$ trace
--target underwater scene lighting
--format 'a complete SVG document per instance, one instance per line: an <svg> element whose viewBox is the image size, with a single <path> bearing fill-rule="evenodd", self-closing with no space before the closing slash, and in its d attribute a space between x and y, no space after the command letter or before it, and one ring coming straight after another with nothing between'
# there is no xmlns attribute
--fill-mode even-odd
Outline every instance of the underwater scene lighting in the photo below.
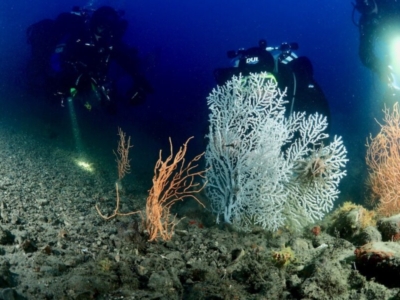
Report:
<svg viewBox="0 0 400 300"><path fill-rule="evenodd" d="M397 90L399 90L400 88L400 36L396 36L392 41L390 45L390 56L391 60L390 62L389 71L391 75L392 86Z"/></svg>
<svg viewBox="0 0 400 300"><path fill-rule="evenodd" d="M69 115L70 115L72 131L75 143L75 147L80 157L84 156L83 145L80 130L78 123L74 105L74 102L72 98L69 98L67 102L68 103ZM82 169L88 172L94 172L94 168L92 164L87 161L86 159L80 158L74 160L76 165L80 167Z"/></svg>
<svg viewBox="0 0 400 300"><path fill-rule="evenodd" d="M88 172L94 172L94 169L93 164L90 163L84 160L80 159L76 159L75 161L76 165L80 167L82 169Z"/></svg>
<svg viewBox="0 0 400 300"><path fill-rule="evenodd" d="M391 63L393 67L397 70L399 70L400 68L400 36L398 36L393 39L393 40L390 47L391 56L390 56L392 61Z"/></svg>
<svg viewBox="0 0 400 300"><path fill-rule="evenodd" d="M79 154L83 154L83 145L79 127L75 110L74 103L73 99L70 97L67 102L68 104L69 115L70 115L72 131L75 143L76 149Z"/></svg>

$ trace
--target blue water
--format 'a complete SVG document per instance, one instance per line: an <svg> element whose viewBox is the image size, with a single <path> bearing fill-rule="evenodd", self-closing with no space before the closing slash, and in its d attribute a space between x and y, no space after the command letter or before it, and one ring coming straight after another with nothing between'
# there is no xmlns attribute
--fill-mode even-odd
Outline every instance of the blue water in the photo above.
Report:
<svg viewBox="0 0 400 300"><path fill-rule="evenodd" d="M379 128L373 118L381 118L384 90L377 77L361 65L358 55L358 30L351 20L352 6L350 1L304 1L282 0L278 1L210 0L196 1L158 0L136 1L77 1L68 3L55 1L20 1L2 0L0 6L0 87L2 91L0 98L0 109L12 109L12 99L23 93L20 79L24 72L24 67L29 55L29 49L25 39L25 30L31 24L44 18L55 18L60 12L69 11L73 5L85 6L92 3L94 7L108 4L125 11L125 18L130 22L126 39L127 43L135 45L139 50L147 76L156 91L149 97L144 105L119 112L117 118L93 116L85 117L87 122L99 122L110 122L131 126L148 133L153 138L166 145L170 135L178 145L191 135L195 135L194 152L204 151L205 145L204 135L207 127L207 114L206 97L215 85L213 74L214 68L228 66L226 51L256 46L259 39L264 38L271 45L278 45L282 42L297 42L300 47L297 54L308 56L313 63L317 82L321 85L330 104L332 117L331 135L342 135L349 152L348 175L342 184L342 197L358 202L363 202L365 166L365 142L370 132L376 133ZM27 106L36 104L34 98L24 97Z"/></svg>

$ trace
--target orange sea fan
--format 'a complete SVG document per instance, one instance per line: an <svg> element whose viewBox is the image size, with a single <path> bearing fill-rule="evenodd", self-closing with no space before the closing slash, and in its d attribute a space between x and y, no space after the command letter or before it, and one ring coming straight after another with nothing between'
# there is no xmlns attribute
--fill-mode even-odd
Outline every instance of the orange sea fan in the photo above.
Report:
<svg viewBox="0 0 400 300"><path fill-rule="evenodd" d="M367 144L368 149L367 151L366 160L369 170L369 178L367 183L371 190L371 197L372 203L376 205L377 210L379 214L387 216L395 214L400 212L400 115L398 103L395 103L392 111L385 107L384 112L384 122L378 135L370 140Z"/></svg>

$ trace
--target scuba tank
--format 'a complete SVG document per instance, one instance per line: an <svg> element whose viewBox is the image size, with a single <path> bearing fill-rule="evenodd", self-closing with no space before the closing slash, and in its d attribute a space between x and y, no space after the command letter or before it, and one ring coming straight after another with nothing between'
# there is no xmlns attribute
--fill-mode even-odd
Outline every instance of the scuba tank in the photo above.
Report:
<svg viewBox="0 0 400 300"><path fill-rule="evenodd" d="M330 114L329 105L322 90L313 77L313 67L311 62L306 56L299 56L294 52L299 49L298 43L288 43L284 42L277 46L268 46L266 40L260 40L257 46L246 49L242 48L237 50L233 50L227 51L227 56L230 60L230 67L224 68L218 68L214 70L214 76L218 85L223 85L234 76L242 75L246 76L252 73L267 72L273 75L277 81L279 89L283 91L286 90L286 97L289 102L286 114L290 115L294 111L304 111L308 114L317 112L326 116L329 124Z"/></svg>

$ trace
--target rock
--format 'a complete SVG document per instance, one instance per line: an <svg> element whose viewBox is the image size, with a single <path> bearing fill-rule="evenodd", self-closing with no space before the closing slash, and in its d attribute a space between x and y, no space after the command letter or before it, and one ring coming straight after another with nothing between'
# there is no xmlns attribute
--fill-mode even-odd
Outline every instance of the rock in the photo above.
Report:
<svg viewBox="0 0 400 300"><path fill-rule="evenodd" d="M362 231L367 227L375 225L375 211L370 211L359 205L349 202L345 202L342 206L333 212L331 217L332 221L332 225L329 225L328 231L331 235L340 237L349 241L353 242Z"/></svg>
<svg viewBox="0 0 400 300"><path fill-rule="evenodd" d="M21 223L20 219L17 214L16 215L15 213L11 215L11 221L10 219L11 224L15 224L13 225L19 224Z"/></svg>
<svg viewBox="0 0 400 300"><path fill-rule="evenodd" d="M372 226L369 226L364 229L362 229L360 233L353 237L353 242L356 246L360 246L373 242L378 242L382 241L382 236L381 234L376 227Z"/></svg>
<svg viewBox="0 0 400 300"><path fill-rule="evenodd" d="M322 258L309 266L301 273L312 272L313 275L307 278L299 284L297 279L293 277L291 284L295 286L299 289L301 295L300 299L349 299L346 295L348 289L346 280L347 270L343 269L342 264L327 258Z"/></svg>
<svg viewBox="0 0 400 300"><path fill-rule="evenodd" d="M10 271L10 264L8 261L2 260L0 263L1 263L0 270L0 288L5 288L12 287L13 285L13 280L12 275Z"/></svg>
<svg viewBox="0 0 400 300"><path fill-rule="evenodd" d="M28 239L29 240L26 240L20 245L22 249L25 253L31 253L37 251L37 248L34 242L33 241Z"/></svg>
<svg viewBox="0 0 400 300"><path fill-rule="evenodd" d="M381 232L383 241L396 241L400 240L400 214L396 215L378 220L377 225L378 230Z"/></svg>
<svg viewBox="0 0 400 300"><path fill-rule="evenodd" d="M360 247L355 250L356 264L356 269L368 279L375 278L375 281L385 285L390 288L396 287L400 287L400 281L397 279L400 278L400 244L393 242L373 242Z"/></svg>
<svg viewBox="0 0 400 300"><path fill-rule="evenodd" d="M173 251L173 252L168 253L165 257L170 260L182 260L182 256L181 252L177 251Z"/></svg>
<svg viewBox="0 0 400 300"><path fill-rule="evenodd" d="M77 261L76 260L71 258L72 259L67 259L64 263L66 267L75 267L77 265Z"/></svg>
<svg viewBox="0 0 400 300"><path fill-rule="evenodd" d="M0 244L2 245L11 244L13 242L14 238L12 234L7 230L2 229L4 228L0 228Z"/></svg>
<svg viewBox="0 0 400 300"><path fill-rule="evenodd" d="M1 289L0 296L0 300L14 300L21 299L18 295L14 289L10 288L6 288L2 290Z"/></svg>
<svg viewBox="0 0 400 300"><path fill-rule="evenodd" d="M171 288L173 287L173 283L168 273L169 272L163 271L159 272L156 272L152 273L149 279L148 286L152 289L156 291L161 291L165 289L163 288Z"/></svg>
<svg viewBox="0 0 400 300"><path fill-rule="evenodd" d="M49 202L49 200L47 199L36 199L36 201L39 205L43 206L48 204Z"/></svg>
<svg viewBox="0 0 400 300"><path fill-rule="evenodd" d="M180 289L182 288L178 278L173 272L169 272L165 270L164 271L156 272L152 273L149 279L148 283L148 287L153 290L159 292L168 293L168 290L176 289Z"/></svg>

